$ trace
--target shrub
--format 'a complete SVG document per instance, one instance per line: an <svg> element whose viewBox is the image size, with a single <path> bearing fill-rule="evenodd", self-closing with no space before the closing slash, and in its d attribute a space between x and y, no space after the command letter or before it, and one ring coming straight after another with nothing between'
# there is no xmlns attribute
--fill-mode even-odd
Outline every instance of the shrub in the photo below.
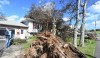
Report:
<svg viewBox="0 0 100 58"><path fill-rule="evenodd" d="M11 43L12 45L16 45L24 43L26 43L26 39L12 39Z"/></svg>

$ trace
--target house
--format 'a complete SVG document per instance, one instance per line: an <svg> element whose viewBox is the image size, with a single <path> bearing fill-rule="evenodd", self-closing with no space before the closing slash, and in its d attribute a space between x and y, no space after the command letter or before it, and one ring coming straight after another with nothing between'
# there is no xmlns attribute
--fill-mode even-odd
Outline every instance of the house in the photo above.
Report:
<svg viewBox="0 0 100 58"><path fill-rule="evenodd" d="M29 18L27 18L21 21L21 23L25 24L27 27L28 25L28 31L29 35L38 33L39 32L42 30L42 26L41 23L35 21Z"/></svg>
<svg viewBox="0 0 100 58"><path fill-rule="evenodd" d="M17 38L24 39L29 36L37 33L41 31L42 29L42 27L40 23L28 18L25 19L20 22L12 21L3 20L5 21L0 21L0 38L4 38L5 36L5 34L6 28L12 31L13 38Z"/></svg>
<svg viewBox="0 0 100 58"><path fill-rule="evenodd" d="M0 21L0 37L3 38L5 37L5 34L6 28L12 31L12 35L14 39L15 38L25 39L26 36L28 36L27 29L28 31L28 26L24 25L24 24L14 21Z"/></svg>

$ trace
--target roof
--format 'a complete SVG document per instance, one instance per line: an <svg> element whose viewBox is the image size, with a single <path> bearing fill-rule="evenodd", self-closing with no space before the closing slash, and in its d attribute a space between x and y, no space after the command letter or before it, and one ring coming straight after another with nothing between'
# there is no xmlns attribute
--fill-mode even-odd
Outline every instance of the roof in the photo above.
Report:
<svg viewBox="0 0 100 58"><path fill-rule="evenodd" d="M31 22L35 21L29 18L25 18L25 19L20 22L32 21Z"/></svg>
<svg viewBox="0 0 100 58"><path fill-rule="evenodd" d="M41 23L39 22L29 18L26 18L20 22L23 22L21 23L26 22L30 22Z"/></svg>
<svg viewBox="0 0 100 58"><path fill-rule="evenodd" d="M7 25L14 26L25 27L29 27L19 22L13 21L0 21L1 26L2 25Z"/></svg>

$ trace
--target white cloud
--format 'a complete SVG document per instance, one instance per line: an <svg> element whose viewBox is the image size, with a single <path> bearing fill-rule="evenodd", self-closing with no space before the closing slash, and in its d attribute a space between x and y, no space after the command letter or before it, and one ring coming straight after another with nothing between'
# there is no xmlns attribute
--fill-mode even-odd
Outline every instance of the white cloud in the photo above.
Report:
<svg viewBox="0 0 100 58"><path fill-rule="evenodd" d="M19 16L15 15L10 15L12 16L9 16L8 15L7 20L16 21L18 20Z"/></svg>
<svg viewBox="0 0 100 58"><path fill-rule="evenodd" d="M24 20L26 19L22 17L17 21L20 22L23 20Z"/></svg>
<svg viewBox="0 0 100 58"><path fill-rule="evenodd" d="M25 19L24 17L20 17L17 15L12 15L7 17L6 17L8 21L13 21L20 22Z"/></svg>
<svg viewBox="0 0 100 58"><path fill-rule="evenodd" d="M100 16L100 1L97 1L96 3L87 8L87 11L86 16L87 14L86 19L87 20L95 20L96 19L97 20Z"/></svg>
<svg viewBox="0 0 100 58"><path fill-rule="evenodd" d="M0 7L2 7L4 5L9 5L11 3L7 0L0 0Z"/></svg>
<svg viewBox="0 0 100 58"><path fill-rule="evenodd" d="M91 6L87 8L88 11L92 13L100 13L100 1L97 1L96 3Z"/></svg>
<svg viewBox="0 0 100 58"><path fill-rule="evenodd" d="M92 23L89 23L85 24L85 28L88 29L94 29L95 27L95 21L92 21ZM100 29L100 20L98 21L96 21L96 28L99 29Z"/></svg>
<svg viewBox="0 0 100 58"><path fill-rule="evenodd" d="M64 21L68 21L70 19L68 18L63 18Z"/></svg>
<svg viewBox="0 0 100 58"><path fill-rule="evenodd" d="M87 16L91 16L93 14L87 13L86 14Z"/></svg>
<svg viewBox="0 0 100 58"><path fill-rule="evenodd" d="M100 14L94 14L88 13L86 19L87 20L93 20L98 19L99 15Z"/></svg>
<svg viewBox="0 0 100 58"><path fill-rule="evenodd" d="M96 21L96 25L99 26L100 26L100 21ZM91 24L95 25L95 21L94 20Z"/></svg>

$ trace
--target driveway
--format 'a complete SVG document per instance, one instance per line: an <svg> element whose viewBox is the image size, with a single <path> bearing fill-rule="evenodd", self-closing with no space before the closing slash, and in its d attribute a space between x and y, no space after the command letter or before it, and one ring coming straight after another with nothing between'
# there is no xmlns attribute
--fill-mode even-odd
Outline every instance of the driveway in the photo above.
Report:
<svg viewBox="0 0 100 58"><path fill-rule="evenodd" d="M4 49L2 56L0 58L23 58L22 49L22 45L21 44L19 45L12 45L8 48Z"/></svg>
<svg viewBox="0 0 100 58"><path fill-rule="evenodd" d="M0 49L5 46L5 40L0 40Z"/></svg>
<svg viewBox="0 0 100 58"><path fill-rule="evenodd" d="M0 57L1 57L4 51L5 45L5 40L3 39L4 40L0 39Z"/></svg>

